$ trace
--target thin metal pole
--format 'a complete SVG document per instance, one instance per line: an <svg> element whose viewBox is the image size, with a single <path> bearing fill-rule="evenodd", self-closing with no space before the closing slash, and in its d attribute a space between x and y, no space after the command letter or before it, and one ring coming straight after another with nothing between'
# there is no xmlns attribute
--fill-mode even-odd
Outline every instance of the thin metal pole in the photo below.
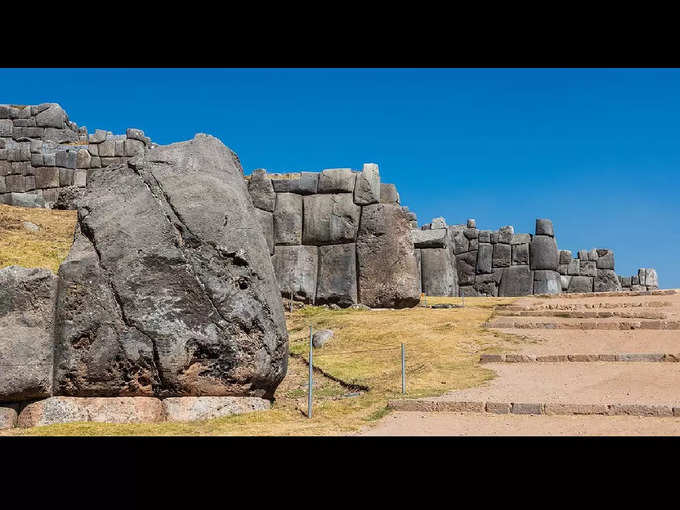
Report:
<svg viewBox="0 0 680 510"><path fill-rule="evenodd" d="M402 378L402 394L406 394L405 379L405 347L404 343L401 343L401 356Z"/></svg>
<svg viewBox="0 0 680 510"><path fill-rule="evenodd" d="M312 419L312 407L313 385L313 353L312 330L312 325L310 325L310 330L309 353L309 372L308 401L308 418Z"/></svg>
<svg viewBox="0 0 680 510"><path fill-rule="evenodd" d="M425 292L424 296L425 306L427 309L427 294Z"/></svg>
<svg viewBox="0 0 680 510"><path fill-rule="evenodd" d="M290 299L289 306L290 312L292 315L293 307L293 292L294 291L290 290Z"/></svg>
<svg viewBox="0 0 680 510"><path fill-rule="evenodd" d="M466 296L462 295L462 307L466 306L465 305L464 300L464 297Z"/></svg>

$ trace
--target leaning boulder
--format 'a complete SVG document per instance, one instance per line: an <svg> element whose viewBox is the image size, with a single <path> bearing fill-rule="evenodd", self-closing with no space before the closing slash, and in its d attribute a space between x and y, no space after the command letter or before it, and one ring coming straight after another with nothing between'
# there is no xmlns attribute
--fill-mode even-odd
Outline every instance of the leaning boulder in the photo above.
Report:
<svg viewBox="0 0 680 510"><path fill-rule="evenodd" d="M288 343L282 304L265 239L256 217L237 156L213 136L198 135L191 141L155 147L129 161L128 165L114 165L94 171L88 180L86 194L79 203L77 233L70 255L60 269L55 358L55 383L58 394L76 396L154 395L159 397L194 395L246 395L270 398L286 373Z"/></svg>
<svg viewBox="0 0 680 510"><path fill-rule="evenodd" d="M373 204L363 207L356 246L358 271L358 301L372 308L401 308L414 306L419 303L418 276L418 267L411 236L411 231L406 213L398 205L386 204Z"/></svg>
<svg viewBox="0 0 680 510"><path fill-rule="evenodd" d="M15 266L0 269L0 402L19 401L46 397L51 395L52 390L54 310L57 292L57 277L47 269L31 269Z"/></svg>

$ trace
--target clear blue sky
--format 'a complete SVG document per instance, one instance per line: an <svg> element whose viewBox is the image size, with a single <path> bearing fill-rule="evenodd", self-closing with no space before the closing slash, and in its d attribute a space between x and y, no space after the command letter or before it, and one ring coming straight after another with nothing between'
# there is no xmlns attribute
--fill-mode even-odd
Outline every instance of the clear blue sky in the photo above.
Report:
<svg viewBox="0 0 680 510"><path fill-rule="evenodd" d="M378 162L383 181L396 183L403 203L417 213L421 224L443 215L449 223L460 223L472 216L483 230L512 224L517 232L533 232L535 217L552 218L560 249L610 248L615 251L617 273L630 275L640 267L657 267L661 287L680 287L680 271L678 267L680 200L680 69L276 69L272 70L208 69L41 69L4 69L0 71L1 103L33 104L58 101L77 124L122 133L127 126L141 128L157 143L165 144L191 138L197 131L213 134L238 153L247 174L257 167L273 171L314 171L334 167L360 168L363 162Z"/></svg>

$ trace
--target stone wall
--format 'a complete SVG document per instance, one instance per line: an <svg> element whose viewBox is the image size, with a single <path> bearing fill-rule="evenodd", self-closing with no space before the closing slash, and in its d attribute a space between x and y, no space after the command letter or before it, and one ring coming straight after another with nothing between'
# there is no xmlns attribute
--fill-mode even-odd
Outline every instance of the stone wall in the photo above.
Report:
<svg viewBox="0 0 680 510"><path fill-rule="evenodd" d="M415 253L409 238L410 227L418 224L415 215L399 205L399 196L394 185L381 182L377 164L366 163L361 171L344 168L325 169L320 172L300 172L281 174L269 174L263 169L256 170L247 178L250 194L267 241L282 295L307 303L330 304L346 307L362 302L375 306L417 304L419 293ZM379 277L382 281L381 292L376 292L376 281ZM381 257L382 271L376 264L376 257ZM385 258L393 258L390 264Z"/></svg>
<svg viewBox="0 0 680 510"><path fill-rule="evenodd" d="M114 135L110 132L97 129L94 134L88 134L86 127L79 127L69 119L65 111L56 102L37 105L0 105L0 204L33 207L52 207L57 203L60 193L66 189L86 187L88 170L124 162L130 157L139 154L144 147L151 146L151 141L138 129L128 129L126 135Z"/></svg>

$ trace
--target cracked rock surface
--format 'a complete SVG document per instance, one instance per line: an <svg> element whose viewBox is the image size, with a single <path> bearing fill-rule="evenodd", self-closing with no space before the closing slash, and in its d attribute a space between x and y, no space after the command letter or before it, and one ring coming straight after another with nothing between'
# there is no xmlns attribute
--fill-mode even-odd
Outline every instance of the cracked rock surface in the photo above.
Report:
<svg viewBox="0 0 680 510"><path fill-rule="evenodd" d="M286 372L288 343L282 306L266 242L254 212L238 157L216 138L198 134L193 140L154 148L122 165L110 166L90 173L86 194L78 201L78 221L74 244L60 271L55 346L55 394L78 396L256 396L270 399Z"/></svg>

